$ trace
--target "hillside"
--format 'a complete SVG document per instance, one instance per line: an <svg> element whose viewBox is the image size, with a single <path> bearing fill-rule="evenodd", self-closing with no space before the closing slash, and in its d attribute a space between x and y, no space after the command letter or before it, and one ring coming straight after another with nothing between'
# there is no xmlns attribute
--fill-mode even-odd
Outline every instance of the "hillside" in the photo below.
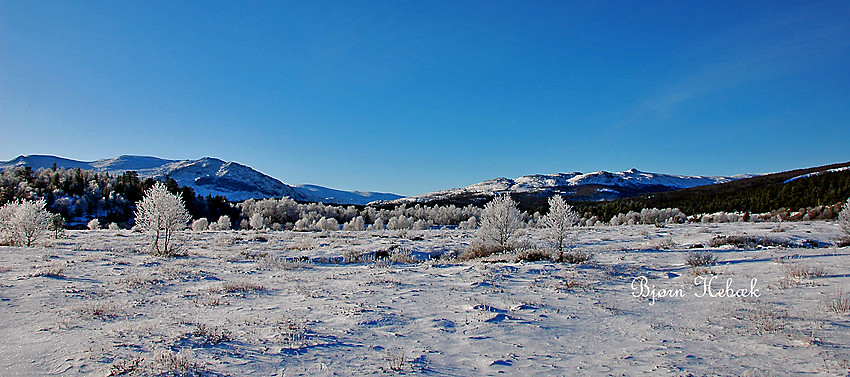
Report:
<svg viewBox="0 0 850 377"><path fill-rule="evenodd" d="M795 211L801 208L831 205L845 201L850 195L850 162L847 162L764 175L712 185L702 186L606 202L586 203L574 202L582 211L590 212L605 220L616 214L631 211L639 211L644 208L678 208L688 214L723 212L767 212L784 208ZM545 208L545 202L537 201L529 204L529 208L538 210Z"/></svg>
<svg viewBox="0 0 850 377"><path fill-rule="evenodd" d="M73 160L49 155L32 155L18 157L10 161L0 162L0 171L15 167L29 167L34 170L51 168L55 166L59 168L88 170L100 173L106 172L112 175L119 175L126 171L136 171L141 179L150 178L161 179L167 176L175 180L179 185L190 187L199 195L221 196L235 202L254 199L290 197L296 200L306 202L320 202L332 204L345 204L364 205L375 200L392 200L402 197L394 194L337 190L314 185L291 186L247 166L210 157L206 157L196 160L169 160L146 156L122 156L89 162Z"/></svg>
<svg viewBox="0 0 850 377"><path fill-rule="evenodd" d="M692 176L673 175L644 172L634 169L613 173L605 171L594 172L585 174L579 172L567 173L528 175L513 179L501 177L463 187L429 193L423 195L403 198L374 204L380 207L391 207L402 204L410 205L415 204L453 204L462 206L471 204L480 205L492 199L494 195L508 193L522 203L532 203L552 196L556 194L561 195L572 201L605 201L654 193L727 182L753 176L751 175L739 175L727 177Z"/></svg>

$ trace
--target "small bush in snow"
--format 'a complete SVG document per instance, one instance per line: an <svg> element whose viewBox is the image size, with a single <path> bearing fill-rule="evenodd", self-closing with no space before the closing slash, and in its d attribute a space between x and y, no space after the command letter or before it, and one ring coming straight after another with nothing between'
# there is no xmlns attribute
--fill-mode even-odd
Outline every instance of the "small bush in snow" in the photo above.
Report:
<svg viewBox="0 0 850 377"><path fill-rule="evenodd" d="M702 267L716 265L719 259L715 254L711 252L706 251L704 252L689 252L686 256L685 260L686 264L692 267Z"/></svg>
<svg viewBox="0 0 850 377"><path fill-rule="evenodd" d="M100 229L100 223L98 219L96 217L88 222L87 226L89 230L96 230Z"/></svg>
<svg viewBox="0 0 850 377"><path fill-rule="evenodd" d="M120 229L119 225L116 223L112 222L108 225L108 229L114 231L116 231Z"/></svg>
<svg viewBox="0 0 850 377"><path fill-rule="evenodd" d="M561 262L573 264L583 264L589 262L593 259L593 254L589 252L577 250L573 250L562 254L558 261Z"/></svg>
<svg viewBox="0 0 850 377"><path fill-rule="evenodd" d="M193 231L202 231L207 230L209 226L209 221L205 218L200 218L194 221L193 221L191 226Z"/></svg>

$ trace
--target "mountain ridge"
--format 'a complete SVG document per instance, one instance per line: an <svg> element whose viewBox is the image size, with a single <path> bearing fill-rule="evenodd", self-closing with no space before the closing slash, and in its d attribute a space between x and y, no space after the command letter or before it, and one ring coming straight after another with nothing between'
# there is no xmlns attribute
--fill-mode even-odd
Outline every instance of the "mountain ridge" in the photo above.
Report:
<svg viewBox="0 0 850 377"><path fill-rule="evenodd" d="M572 200L585 201L600 201L611 200L657 192L662 192L726 182L756 176L752 174L740 174L732 176L687 176L645 172L634 168L621 172L598 171L589 173L574 172L570 173L534 174L513 178L499 177L458 188L437 191L421 195L402 198L373 204L384 207L406 204L455 204L459 205L480 204L499 194L509 194L525 198L540 196L562 195Z"/></svg>
<svg viewBox="0 0 850 377"><path fill-rule="evenodd" d="M288 185L277 179L255 170L248 166L211 157L205 157L195 160L171 160L148 156L125 155L92 161L81 161L49 155L22 155L8 161L0 161L0 170L16 167L28 166L35 170L43 168L48 169L54 166L69 169L77 168L113 174L121 174L126 171L136 171L141 178L163 178L167 175L181 185L191 187L200 195L220 195L232 201L241 201L250 199L279 198L285 196L301 201L340 204L364 205L375 200L390 200L400 198L400 195L385 193L337 190L315 185Z"/></svg>

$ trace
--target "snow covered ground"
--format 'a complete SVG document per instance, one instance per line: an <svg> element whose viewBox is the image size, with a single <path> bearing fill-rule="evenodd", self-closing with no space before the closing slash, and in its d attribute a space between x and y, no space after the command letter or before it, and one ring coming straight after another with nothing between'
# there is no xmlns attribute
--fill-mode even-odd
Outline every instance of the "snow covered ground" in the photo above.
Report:
<svg viewBox="0 0 850 377"><path fill-rule="evenodd" d="M143 253L145 236L127 231L68 231L66 237L39 248L0 248L0 373L5 376L32 375L141 375L184 372L218 375L337 376L397 374L447 376L494 375L544 376L555 375L849 375L850 363L850 312L830 309L841 290L850 293L850 248L833 246L840 230L830 222L740 223L701 225L599 227L578 229L576 248L594 253L592 263L578 265L547 262L514 262L512 256L491 257L509 262L431 260L412 264L375 260L360 255L391 254L398 261L460 251L471 240L469 230L305 233L283 232L186 232L181 240L187 257L159 258ZM750 236L786 245L763 247L709 246L712 239L719 236ZM692 268L684 263L695 244L716 253L721 263L710 267ZM709 297L694 278L714 279L712 296L730 285L740 297ZM650 288L675 297L638 297L642 277ZM538 230L524 236L529 245L544 245Z"/></svg>

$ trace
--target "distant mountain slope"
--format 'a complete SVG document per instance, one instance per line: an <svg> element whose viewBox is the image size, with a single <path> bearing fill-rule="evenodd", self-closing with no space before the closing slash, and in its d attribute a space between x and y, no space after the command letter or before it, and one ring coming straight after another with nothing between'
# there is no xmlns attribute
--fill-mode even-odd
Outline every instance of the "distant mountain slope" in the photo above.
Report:
<svg viewBox="0 0 850 377"><path fill-rule="evenodd" d="M587 211L607 220L616 214L631 211L639 211L644 208L678 208L688 214L713 213L721 211L732 212L738 211L743 212L763 213L784 208L790 211L796 211L801 208L832 205L845 202L850 195L850 162L829 165L768 174L723 183L639 196L604 202L589 202L577 204L582 212ZM545 208L545 202L539 200L528 207L536 210Z"/></svg>
<svg viewBox="0 0 850 377"><path fill-rule="evenodd" d="M249 199L276 198L287 196L300 201L364 205L374 200L390 200L402 197L394 194L336 190L313 185L307 185L293 187L244 165L233 162L226 162L219 159L207 157L197 160L169 160L145 156L124 156L87 162L45 155L18 156L12 160L0 163L0 171L8 168L28 166L34 169L58 167L70 169L77 168L113 174L120 174L126 171L136 171L141 178L162 178L167 175L183 186L190 186L200 195L221 195L232 201L241 201Z"/></svg>
<svg viewBox="0 0 850 377"><path fill-rule="evenodd" d="M401 196L389 193L350 191L345 191L327 188L321 186L311 185L297 185L292 188L302 197L311 199L306 201L322 202L327 203L340 203L365 204L375 201L385 201L399 199Z"/></svg>
<svg viewBox="0 0 850 377"><path fill-rule="evenodd" d="M661 192L726 182L748 177L752 175L740 175L727 177L683 176L643 172L636 169L631 169L626 171L613 173L602 171L584 174L579 172L567 173L527 175L515 179L497 178L464 187L434 192L418 196L408 197L380 203L381 206L422 203L435 204L446 204L451 203L459 205L478 204L488 200L497 194L507 193L525 200L533 200L537 197L548 197L555 193L569 197L571 200L586 201L610 200L656 192Z"/></svg>

